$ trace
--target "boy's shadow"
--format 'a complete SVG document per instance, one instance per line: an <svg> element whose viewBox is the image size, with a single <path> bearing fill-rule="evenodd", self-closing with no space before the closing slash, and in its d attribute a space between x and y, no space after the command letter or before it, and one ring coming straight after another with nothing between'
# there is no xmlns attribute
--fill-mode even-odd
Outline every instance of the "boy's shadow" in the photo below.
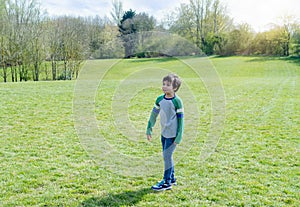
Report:
<svg viewBox="0 0 300 207"><path fill-rule="evenodd" d="M132 206L136 204L142 200L143 196L152 192L154 192L149 188L145 188L135 191L126 191L122 193L118 194L110 194L107 196L102 198L100 197L94 197L89 199L85 201L78 206L83 207L95 207L120 206Z"/></svg>

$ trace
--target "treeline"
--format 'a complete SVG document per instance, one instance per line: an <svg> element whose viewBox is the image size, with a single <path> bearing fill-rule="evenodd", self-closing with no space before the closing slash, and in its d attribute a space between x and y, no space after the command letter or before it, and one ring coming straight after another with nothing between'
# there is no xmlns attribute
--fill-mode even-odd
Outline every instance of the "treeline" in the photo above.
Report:
<svg viewBox="0 0 300 207"><path fill-rule="evenodd" d="M273 26L266 32L257 33L247 24L235 25L233 19L229 16L225 6L218 0L192 0L187 4L183 4L168 15L160 22L151 15L130 10L124 12L122 2L118 0L112 0L111 18L98 16L88 17L74 17L68 16L50 17L41 8L39 3L35 0L0 0L0 45L1 75L4 82L10 81L14 82L32 80L66 80L76 78L84 59L135 57L151 57L167 55L189 55L193 54L220 55L266 55L287 56L300 54L300 33L299 24L294 17L282 17L282 24ZM170 38L170 36L156 35L165 33L175 34L183 38ZM198 47L197 51L186 44L186 40Z"/></svg>
<svg viewBox="0 0 300 207"><path fill-rule="evenodd" d="M118 34L118 29L110 23L109 19L103 19L97 16L84 18L63 16L57 17L49 17L41 8L39 4L36 0L0 0L0 25L0 29L1 75L4 82L11 81L13 82L30 80L39 81L41 76L43 80L66 80L76 78L79 72L80 67L83 61L97 53L102 53L97 58L104 56L109 51L96 51L102 43L112 40Z"/></svg>
<svg viewBox="0 0 300 207"><path fill-rule="evenodd" d="M255 33L249 24L245 23L244 24L234 25L234 20L229 16L225 5L221 4L220 0L190 0L190 4L184 4L169 16L169 31L185 37L192 41L208 55L262 55L279 56L300 55L300 25L296 18L291 16L281 17L281 25L272 24L269 31L259 33Z"/></svg>

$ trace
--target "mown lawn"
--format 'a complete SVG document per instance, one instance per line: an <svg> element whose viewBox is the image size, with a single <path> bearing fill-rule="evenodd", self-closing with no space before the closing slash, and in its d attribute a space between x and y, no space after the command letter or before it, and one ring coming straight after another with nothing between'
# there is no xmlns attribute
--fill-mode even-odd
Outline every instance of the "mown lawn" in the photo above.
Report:
<svg viewBox="0 0 300 207"><path fill-rule="evenodd" d="M299 130L300 126L300 64L298 59L290 59L259 57L212 57L210 66L205 65L202 58L184 59L188 63L218 70L218 77L199 78L195 71L179 60L171 59L101 60L88 61L85 66L96 74L90 76L97 88L89 91L89 78L83 91L92 95L92 100L80 100L93 106L92 113L97 129L93 134L99 139L87 139L80 130L85 130L78 120L82 117L80 108L74 98L78 97L78 82L74 81L8 83L0 83L0 185L0 206L236 206L300 206ZM174 155L178 184L173 190L159 193L154 192L149 188L162 178L162 159L160 155L159 126L156 126L153 142L148 143L144 136L147 120L156 97L161 94L161 77L171 71L182 76L183 84L178 94L182 97L185 105L186 130L183 142L177 148ZM212 85L223 84L226 110L222 115L225 120L224 125L220 125L222 133L213 154L206 159L201 159L211 129L214 112L213 94L207 83ZM109 69L106 73L98 72L107 65Z"/></svg>

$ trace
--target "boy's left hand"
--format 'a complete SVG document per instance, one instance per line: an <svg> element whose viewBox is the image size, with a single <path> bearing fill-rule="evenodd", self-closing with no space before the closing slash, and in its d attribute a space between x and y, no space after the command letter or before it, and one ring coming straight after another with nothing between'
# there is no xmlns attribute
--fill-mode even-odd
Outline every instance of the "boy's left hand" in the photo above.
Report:
<svg viewBox="0 0 300 207"><path fill-rule="evenodd" d="M147 135L147 139L150 143L152 136L151 135Z"/></svg>

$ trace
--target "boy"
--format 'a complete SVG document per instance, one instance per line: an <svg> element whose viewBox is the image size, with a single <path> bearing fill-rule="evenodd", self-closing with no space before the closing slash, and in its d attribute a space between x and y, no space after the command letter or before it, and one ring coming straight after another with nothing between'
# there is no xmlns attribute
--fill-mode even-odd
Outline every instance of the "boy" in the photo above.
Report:
<svg viewBox="0 0 300 207"><path fill-rule="evenodd" d="M160 114L161 132L161 139L163 152L164 164L164 175L163 180L152 187L152 189L156 191L169 190L172 188L172 184L176 186L176 180L174 172L174 164L172 156L177 144L181 142L183 134L184 126L184 121L183 116L184 112L182 100L175 94L180 87L181 81L178 76L174 74L171 74L163 78L163 82L162 89L164 94L160 96L156 99L155 105L151 113L146 132L148 141L151 141L152 128L155 124L158 114Z"/></svg>

